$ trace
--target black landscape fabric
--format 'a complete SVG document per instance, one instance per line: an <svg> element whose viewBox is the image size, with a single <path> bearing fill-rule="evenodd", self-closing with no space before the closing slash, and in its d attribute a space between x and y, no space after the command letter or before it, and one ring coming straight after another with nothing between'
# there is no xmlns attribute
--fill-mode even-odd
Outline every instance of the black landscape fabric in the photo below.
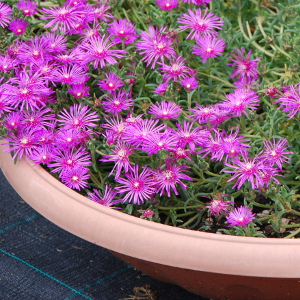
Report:
<svg viewBox="0 0 300 300"><path fill-rule="evenodd" d="M154 300L205 300L205 298L192 294L177 286L158 281L133 268L127 264L116 258L105 249L81 239L63 230L46 219L34 210L21 199L13 189L0 170L0 299L25 300L82 300L86 299L103 300L137 299Z"/></svg>

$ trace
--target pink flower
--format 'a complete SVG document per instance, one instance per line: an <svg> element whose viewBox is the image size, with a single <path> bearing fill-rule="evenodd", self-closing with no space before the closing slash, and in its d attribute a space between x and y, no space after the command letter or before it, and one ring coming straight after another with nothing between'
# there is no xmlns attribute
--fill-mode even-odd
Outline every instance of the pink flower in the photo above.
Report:
<svg viewBox="0 0 300 300"><path fill-rule="evenodd" d="M179 57L171 59L170 61L170 65L167 65L163 63L159 63L162 67L158 69L162 70L163 74L163 79L168 82L172 79L176 82L181 80L188 76L194 75L195 71L189 67L185 65L186 61L186 60L183 56L179 56Z"/></svg>
<svg viewBox="0 0 300 300"><path fill-rule="evenodd" d="M18 36L24 34L28 25L29 24L25 21L21 19L16 19L11 22L8 28L9 30L13 31L14 34Z"/></svg>
<svg viewBox="0 0 300 300"><path fill-rule="evenodd" d="M105 190L103 196L100 194L99 190L93 189L93 194L92 192L88 192L88 198L95 202L104 206L116 209L122 209L117 207L112 206L119 203L123 200L121 199L114 200L117 194L117 193L113 188L108 185L105 185Z"/></svg>
<svg viewBox="0 0 300 300"><path fill-rule="evenodd" d="M162 9L167 11L171 11L173 8L178 6L178 0L156 0L156 4Z"/></svg>
<svg viewBox="0 0 300 300"><path fill-rule="evenodd" d="M231 211L233 212L229 212L228 216L226 217L227 221L229 224L228 226L230 227L235 226L240 226L247 227L247 225L255 219L255 215L249 207L245 206L241 206Z"/></svg>
<svg viewBox="0 0 300 300"><path fill-rule="evenodd" d="M263 155L259 157L264 161L272 165L272 167L275 163L282 171L282 164L284 163L288 163L290 159L285 155L289 154L293 154L295 152L291 152L285 151L289 146L287 145L288 143L289 142L285 139L280 139L277 143L275 138L272 139L274 140L267 141L263 141L265 148L262 152Z"/></svg>
<svg viewBox="0 0 300 300"><path fill-rule="evenodd" d="M154 213L153 211L148 208L147 209L143 211L141 217L143 218L150 219L154 216L152 215L156 215L159 213Z"/></svg>
<svg viewBox="0 0 300 300"><path fill-rule="evenodd" d="M3 29L4 28L8 25L11 20L12 11L11 7L2 2L0 2L0 25Z"/></svg>
<svg viewBox="0 0 300 300"><path fill-rule="evenodd" d="M151 199L151 197L155 192L154 184L153 179L153 172L149 167L144 167L139 175L139 165L135 165L130 172L125 174L126 179L119 177L115 180L122 185L116 187L117 192L121 194L125 193L123 200L123 202L127 202L137 204L143 203L146 201Z"/></svg>
<svg viewBox="0 0 300 300"><path fill-rule="evenodd" d="M56 150L54 146L45 144L46 145L40 145L42 146L35 148L37 149L33 149L31 156L30 154L30 159L34 161L36 165L37 164L47 164L51 161L52 161L56 153Z"/></svg>
<svg viewBox="0 0 300 300"><path fill-rule="evenodd" d="M89 95L89 93L90 87L85 85L84 83L79 83L81 84L75 84L69 87L71 88L68 89L68 93L72 94L75 98L79 99L84 97L88 97Z"/></svg>
<svg viewBox="0 0 300 300"><path fill-rule="evenodd" d="M227 201L221 198L226 197L230 197L226 194L220 194L219 197L211 199L208 206L205 207L208 208L208 209L211 215L214 215L219 216L223 214L227 214L229 213L229 209L232 208L233 201Z"/></svg>
<svg viewBox="0 0 300 300"><path fill-rule="evenodd" d="M214 58L221 55L225 48L225 42L222 38L218 38L214 36L209 35L205 35L207 36L197 38L196 41L198 45L198 46L193 47L193 52L191 53L198 55L202 58L204 64L209 58Z"/></svg>
<svg viewBox="0 0 300 300"><path fill-rule="evenodd" d="M72 189L75 189L80 190L87 187L88 185L89 184L85 181L90 178L90 174L88 174L89 170L88 168L81 167L77 167L77 168L66 170L66 171L62 173L61 179L64 184L68 187Z"/></svg>
<svg viewBox="0 0 300 300"><path fill-rule="evenodd" d="M161 32L166 31L167 27L162 27L160 28L151 26L148 28L150 32L142 31L141 34L141 40L136 43L137 49L143 57L142 60L146 62L148 67L152 62L151 68L154 69L157 62L160 59L163 63L165 58L169 59L177 54L172 46L174 40Z"/></svg>
<svg viewBox="0 0 300 300"><path fill-rule="evenodd" d="M52 77L51 75L51 80L55 82L66 84L79 84L83 83L87 81L89 76L88 76L83 68L78 65L67 65L60 68L58 68L54 71Z"/></svg>
<svg viewBox="0 0 300 300"><path fill-rule="evenodd" d="M117 43L122 43L123 40L126 45L129 44L133 44L137 37L135 27L134 29L134 24L126 19L118 19L120 20L115 21L114 20L112 24L110 24L107 30L112 36L113 37L113 41Z"/></svg>
<svg viewBox="0 0 300 300"><path fill-rule="evenodd" d="M9 73L18 63L18 61L17 60L13 58L8 55L4 55L6 56L0 56L0 72Z"/></svg>
<svg viewBox="0 0 300 300"><path fill-rule="evenodd" d="M177 104L171 101L167 102L166 101L162 101L161 103L152 104L149 109L148 113L149 113L156 119L166 120L173 119L177 119L179 116L182 110L182 108Z"/></svg>
<svg viewBox="0 0 300 300"><path fill-rule="evenodd" d="M251 56L252 50L250 50L246 55L245 53L245 49L243 48L240 50L236 48L235 53L231 53L231 54L233 58L228 58L233 62L227 64L231 66L236 70L232 73L231 78L238 76L239 80L239 81L244 80L250 81L257 78L259 74L259 71L257 70L258 62L261 58L261 57L251 60Z"/></svg>
<svg viewBox="0 0 300 300"><path fill-rule="evenodd" d="M124 111L129 110L133 105L133 99L129 97L129 96L125 90L120 90L119 92L113 91L115 92L112 92L111 96L107 96L103 98L105 99L102 103L104 111L110 113L118 115L119 114Z"/></svg>
<svg viewBox="0 0 300 300"><path fill-rule="evenodd" d="M16 5L17 8L18 6L18 9L22 10L24 15L27 16L34 15L37 11L38 5L35 1L25 0L20 0Z"/></svg>
<svg viewBox="0 0 300 300"><path fill-rule="evenodd" d="M229 182L236 179L236 181L233 187L234 188L240 189L245 182L250 182L252 189L257 189L265 185L264 173L271 172L273 176L270 179L274 176L277 176L275 169L270 166L265 164L265 162L260 157L256 157L252 158L242 155L243 160L237 159L233 160L234 165L224 162L227 167L232 168L232 170L223 170L223 172L229 173L233 174L232 178L227 181Z"/></svg>
<svg viewBox="0 0 300 300"><path fill-rule="evenodd" d="M178 27L183 30L191 29L191 31L188 35L187 38L195 39L206 35L219 35L215 29L222 29L224 21L220 20L219 16L215 16L212 12L208 12L208 8L206 8L203 14L200 8L193 11L188 8L188 14L184 14L176 21L179 23L184 25Z"/></svg>
<svg viewBox="0 0 300 300"><path fill-rule="evenodd" d="M187 90L189 91L193 90L198 87L198 82L196 78L194 77L187 77L183 78L180 82L182 86L183 87Z"/></svg>
<svg viewBox="0 0 300 300"><path fill-rule="evenodd" d="M169 83L167 82L163 83L162 83L157 86L154 92L155 93L161 95L159 96L163 96L165 92L166 92L169 85Z"/></svg>
<svg viewBox="0 0 300 300"><path fill-rule="evenodd" d="M122 83L122 80L117 74L113 73L105 73L106 78L98 81L98 85L100 86L100 90L109 92L110 93L114 91L125 84Z"/></svg>
<svg viewBox="0 0 300 300"><path fill-rule="evenodd" d="M161 166L158 171L156 171L154 175L156 183L158 193L159 191L161 196L164 192L166 192L168 197L171 197L171 188L175 194L176 195L178 195L178 190L177 192L176 185L178 184L180 185L182 189L186 190L186 186L182 181L182 179L185 180L193 181L193 179L187 175L182 172L183 171L187 169L188 169L188 167L184 165L180 166L175 164L171 165L170 161L166 161L166 167L162 169Z"/></svg>
<svg viewBox="0 0 300 300"><path fill-rule="evenodd" d="M192 118L192 119L200 123L207 123L210 121L211 117L215 115L215 110L214 106L210 105L204 106L200 106L197 102L196 105L197 108L193 109L190 109L188 110L194 113L189 116Z"/></svg>
<svg viewBox="0 0 300 300"><path fill-rule="evenodd" d="M97 69L100 64L100 68L104 68L107 64L112 65L118 63L116 58L122 58L126 52L125 50L121 50L109 49L118 43L110 41L110 36L106 38L105 35L103 37L99 37L95 36L92 37L80 46L81 51L82 49L86 53L82 54L84 63L88 63L92 61L94 62L93 66Z"/></svg>
<svg viewBox="0 0 300 300"><path fill-rule="evenodd" d="M112 154L107 155L103 155L103 158L99 160L102 162L115 162L115 164L110 173L109 175L110 177L116 168L115 180L116 179L120 176L122 170L127 173L129 170L133 170L130 162L129 157L133 152L136 149L131 146L125 143L119 142L112 151Z"/></svg>
<svg viewBox="0 0 300 300"><path fill-rule="evenodd" d="M45 40L48 45L48 51L52 53L61 53L67 49L67 40L63 35L59 35L54 33L49 33L49 32L44 35L41 38Z"/></svg>

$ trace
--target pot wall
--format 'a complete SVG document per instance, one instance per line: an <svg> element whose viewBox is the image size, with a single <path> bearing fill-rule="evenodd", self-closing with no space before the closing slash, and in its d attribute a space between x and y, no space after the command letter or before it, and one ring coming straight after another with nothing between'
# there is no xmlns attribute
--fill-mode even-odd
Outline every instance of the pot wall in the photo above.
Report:
<svg viewBox="0 0 300 300"><path fill-rule="evenodd" d="M59 182L39 166L33 167L24 160L19 161L15 166L9 153L2 153L3 145L0 150L0 165L7 179L23 199L36 210L52 222L64 229L84 239L116 252L117 256L121 257L139 269L155 277L159 272L160 279L178 284L191 291L210 298L221 299L225 297L232 299L245 299L240 292L236 292L242 298L233 298L232 294L238 284L240 290L247 290L254 295L260 295L258 299L294 299L289 289L290 285L296 291L293 295L300 294L300 269L297 263L300 258L300 240L266 239L241 237L211 234L178 228L155 223L133 217L100 205L89 200L68 188ZM263 283L263 277L267 277L266 284L275 283L274 289L269 286L267 291ZM275 292L279 282L284 282L281 294ZM225 283L230 285L225 288Z"/></svg>

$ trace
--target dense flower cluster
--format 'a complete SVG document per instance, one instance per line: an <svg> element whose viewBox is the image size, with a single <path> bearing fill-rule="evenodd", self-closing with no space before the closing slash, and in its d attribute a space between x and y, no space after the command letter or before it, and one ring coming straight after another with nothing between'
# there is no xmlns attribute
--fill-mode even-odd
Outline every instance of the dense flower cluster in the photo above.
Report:
<svg viewBox="0 0 300 300"><path fill-rule="evenodd" d="M160 0L152 1L156 8L176 16L175 22L171 17L172 25L146 25L136 12L135 19L129 20L125 9L117 15L112 14L114 1L91 4L87 0L67 1L60 6L39 7L35 1L20 0L15 7L22 12L24 18L15 18L11 6L0 2L0 26L14 37L0 56L0 117L7 133L4 144L11 145L6 151L12 152L13 159L27 156L37 164L43 164L67 186L82 192L89 187L88 197L95 202L115 209L120 203L145 205L143 217L156 216L147 203L155 204L158 198L171 199L177 196L196 201L201 211L208 210L210 215L221 217L226 215L229 226L246 226L255 218L249 207L234 208L234 202L222 198L230 195L224 194L205 205L194 192L195 187L210 182L203 174L212 176L212 180L221 186L222 191L246 189L252 189L261 192L281 184L280 178L294 151L289 151L290 143L288 139L278 134L257 142L253 140L255 128L261 136L262 130L255 121L262 108L261 92L256 88L262 84L259 64L262 58L250 49L230 45L227 51L228 57L222 58L226 45L226 34L222 35L223 28L228 27L220 15L208 9L213 0ZM275 98L272 102L291 118L300 115L300 84L290 84L281 88L269 87L265 94ZM228 80L219 80L225 87L220 99L206 101L205 92L201 92L202 76L207 76L212 81L227 75ZM28 37L28 27L33 26L30 30L36 30L27 17L33 17L38 11L43 29L38 35ZM213 61L225 61L221 70L212 67L213 73L206 73ZM100 186L105 186L103 197L99 191ZM251 128L250 132L245 129L245 121ZM208 184L208 190L215 192Z"/></svg>

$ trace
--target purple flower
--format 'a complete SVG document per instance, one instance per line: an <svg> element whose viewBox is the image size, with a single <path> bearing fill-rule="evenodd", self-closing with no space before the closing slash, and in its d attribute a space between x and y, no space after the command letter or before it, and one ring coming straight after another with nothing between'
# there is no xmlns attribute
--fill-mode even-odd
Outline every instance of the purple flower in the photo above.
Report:
<svg viewBox="0 0 300 300"><path fill-rule="evenodd" d="M167 82L163 83L162 83L157 86L154 92L155 93L161 95L159 96L163 96L165 92L166 92L169 85L169 83Z"/></svg>
<svg viewBox="0 0 300 300"><path fill-rule="evenodd" d="M258 95L254 90L248 89L249 90L243 88L235 90L234 89L234 93L229 93L231 94L226 95L226 99L223 100L218 106L224 110L225 110L233 116L235 116L239 117L243 114L247 115L248 117L248 112L246 111L256 110L259 105L260 99L259 101Z"/></svg>
<svg viewBox="0 0 300 300"><path fill-rule="evenodd" d="M111 34L113 37L113 41L117 43L122 43L123 40L126 45L129 44L133 44L137 37L135 27L134 29L134 24L126 19L120 19L114 22L108 26L107 32Z"/></svg>
<svg viewBox="0 0 300 300"><path fill-rule="evenodd" d="M250 50L246 55L245 53L245 49L243 48L240 50L236 48L235 53L231 53L231 54L233 58L228 58L233 62L227 64L231 66L236 70L232 73L231 78L238 76L239 80L243 80L250 81L257 78L259 74L259 71L257 70L258 62L261 58L261 57L251 60L251 56L252 50Z"/></svg>
<svg viewBox="0 0 300 300"><path fill-rule="evenodd" d="M12 112L7 115L6 116L4 122L3 122L6 128L12 131L16 131L17 132L22 126L22 122L24 118L23 113L21 112Z"/></svg>
<svg viewBox="0 0 300 300"><path fill-rule="evenodd" d="M94 19L96 22L99 19L107 23L111 20L108 19L114 19L114 16L111 14L107 12L111 7L106 5L107 4L99 3L92 7L93 11Z"/></svg>
<svg viewBox="0 0 300 300"><path fill-rule="evenodd" d="M93 190L93 194L92 192L88 192L88 198L95 202L104 206L116 209L122 209L120 208L112 206L119 203L123 200L121 199L114 200L117 194L117 192L112 188L108 185L105 185L105 189L103 197L98 190L94 189Z"/></svg>
<svg viewBox="0 0 300 300"><path fill-rule="evenodd" d="M61 67L63 68L58 68L54 71L52 77L51 75L51 80L55 82L57 82L65 84L78 84L86 82L88 78L84 69L78 65L69 65L65 66Z"/></svg>
<svg viewBox="0 0 300 300"><path fill-rule="evenodd" d="M72 129L84 130L84 131L89 129L89 127L95 127L98 125L93 122L98 122L100 119L97 114L97 112L91 112L91 109L87 106L83 106L80 104L76 104L70 107L70 112L69 112L64 108L58 117L61 118L57 121L63 126L67 129Z"/></svg>
<svg viewBox="0 0 300 300"><path fill-rule="evenodd" d="M154 213L153 211L148 208L146 210L142 211L142 215L140 216L143 218L150 219L154 216L152 215L156 215L159 213Z"/></svg>
<svg viewBox="0 0 300 300"><path fill-rule="evenodd" d="M167 11L171 11L173 8L178 6L178 0L156 0L156 4L162 9Z"/></svg>
<svg viewBox="0 0 300 300"><path fill-rule="evenodd" d="M198 55L202 58L204 64L209 58L214 58L221 55L225 48L225 42L222 38L218 38L214 36L209 35L205 35L207 36L197 38L196 41L198 45L198 46L193 47L193 52L191 53Z"/></svg>
<svg viewBox="0 0 300 300"><path fill-rule="evenodd" d="M274 101L274 103L278 103L280 104L279 108L281 108L283 112L288 112L287 117L288 115L291 119L292 118L300 112L300 84L296 84L298 85L290 85L288 89L289 90L285 89L285 93L281 96L280 96L278 100Z"/></svg>
<svg viewBox="0 0 300 300"><path fill-rule="evenodd" d="M213 1L211 0L182 0L182 2L187 3L193 4L201 6L204 6Z"/></svg>
<svg viewBox="0 0 300 300"><path fill-rule="evenodd" d="M167 159L166 163L166 167L163 169L161 168L156 172L154 174L155 179L158 193L159 191L161 196L164 192L166 192L168 197L171 197L171 189L173 190L176 195L178 195L177 188L176 190L176 185L179 184L182 188L182 189L186 190L186 186L182 181L181 179L186 180L193 181L193 179L187 175L182 172L183 171L188 168L188 167L184 165L180 166L175 164L172 165Z"/></svg>
<svg viewBox="0 0 300 300"><path fill-rule="evenodd" d="M155 192L153 177L153 172L149 167L144 167L139 175L139 165L135 165L130 172L125 174L126 179L120 177L115 180L122 185L116 187L117 192L121 194L126 193L124 199L123 197L123 202L127 202L137 204L143 203L146 201L151 199L151 197Z"/></svg>
<svg viewBox="0 0 300 300"><path fill-rule="evenodd" d="M30 156L30 159L37 164L47 164L52 161L56 153L54 146L45 144L46 145L41 145L41 146L34 149L33 150Z"/></svg>
<svg viewBox="0 0 300 300"><path fill-rule="evenodd" d="M19 62L15 59L10 57L11 56L6 55L4 56L0 56L0 72L9 73L18 63Z"/></svg>
<svg viewBox="0 0 300 300"><path fill-rule="evenodd" d="M194 113L189 116L192 118L192 119L200 123L207 123L209 122L211 117L214 116L215 112L215 110L214 106L210 105L204 106L200 106L197 102L196 104L197 108L193 109L190 109L188 110Z"/></svg>
<svg viewBox="0 0 300 300"><path fill-rule="evenodd" d="M142 151L147 152L149 156L150 155L155 154L162 150L169 151L171 151L176 145L177 144L175 136L168 130L164 131L166 132L160 133L160 132L152 134L146 137L142 145Z"/></svg>
<svg viewBox="0 0 300 300"><path fill-rule="evenodd" d="M148 67L152 62L151 68L154 69L157 62L160 59L163 63L165 58L169 59L177 54L172 46L174 40L161 32L166 31L167 27L162 27L160 28L151 26L148 28L149 32L143 31L141 33L141 40L136 43L137 50L142 52L139 54L143 56L142 61L146 62Z"/></svg>
<svg viewBox="0 0 300 300"><path fill-rule="evenodd" d="M90 87L85 85L86 84L82 83L80 84L75 84L71 86L68 90L68 93L72 94L74 97L78 99L89 96L89 93Z"/></svg>
<svg viewBox="0 0 300 300"><path fill-rule="evenodd" d="M122 170L123 168L126 173L130 170L132 170L132 167L130 163L129 157L133 152L136 149L131 146L125 143L119 142L112 151L112 154L108 155L103 155L103 158L99 160L102 162L115 162L115 164L109 175L110 177L116 168L115 180L119 177Z"/></svg>
<svg viewBox="0 0 300 300"><path fill-rule="evenodd" d="M23 14L26 16L34 15L37 11L38 5L35 1L25 0L20 0L16 5L17 8L23 11Z"/></svg>
<svg viewBox="0 0 300 300"><path fill-rule="evenodd" d="M51 168L55 168L50 171L54 173L60 172L62 173L58 176L61 177L68 170L75 169L79 167L87 167L91 165L91 154L84 149L83 147L79 147L78 149L73 148L69 149L57 149L57 152L53 159L53 162L52 162L47 165Z"/></svg>
<svg viewBox="0 0 300 300"><path fill-rule="evenodd" d="M51 128L55 127L55 115L50 113L52 109L48 108L44 108L46 109L32 110L26 110L24 113L23 118L23 123L25 126L30 128L45 129L49 127Z"/></svg>
<svg viewBox="0 0 300 300"><path fill-rule="evenodd" d="M7 5L2 2L0 2L0 25L3 29L4 28L8 25L11 20L12 11L11 7Z"/></svg>
<svg viewBox="0 0 300 300"><path fill-rule="evenodd" d="M100 86L100 90L109 92L113 92L114 91L118 88L124 85L122 82L122 80L117 74L113 73L105 73L106 78L98 81L98 85Z"/></svg>
<svg viewBox="0 0 300 300"><path fill-rule="evenodd" d="M166 101L162 101L161 103L152 104L149 109L148 113L149 113L156 119L166 120L173 119L177 119L179 116L182 110L182 108L177 104L171 101L167 102Z"/></svg>
<svg viewBox="0 0 300 300"><path fill-rule="evenodd" d="M48 45L48 47L47 47L49 52L57 54L57 53L61 53L67 49L67 40L63 35L59 35L54 33L49 33L49 32L42 36L42 39L44 39Z"/></svg>
<svg viewBox="0 0 300 300"><path fill-rule="evenodd" d="M245 206L241 206L237 208L235 208L231 213L230 211L227 217L226 216L227 222L230 224L228 225L229 227L236 226L240 226L247 227L248 224L255 219L255 215L249 207Z"/></svg>
<svg viewBox="0 0 300 300"><path fill-rule="evenodd" d="M75 189L80 190L87 187L88 183L85 181L90 178L90 174L86 174L90 171L88 170L90 169L82 167L78 167L73 169L69 169L62 173L61 179L64 184L68 187L72 189Z"/></svg>
<svg viewBox="0 0 300 300"><path fill-rule="evenodd" d="M220 20L219 16L215 16L212 12L208 12L208 8L206 8L203 14L201 9L195 9L194 12L188 8L188 14L184 14L176 21L179 23L184 25L178 27L183 30L191 29L191 31L188 35L187 38L195 39L206 35L219 35L215 29L222 29L224 21Z"/></svg>
<svg viewBox="0 0 300 300"><path fill-rule="evenodd" d="M99 64L101 68L105 68L106 64L111 65L118 63L115 58L122 58L126 52L125 50L121 50L109 49L118 43L110 41L110 36L106 38L105 35L102 37L92 37L80 46L80 49L85 51L83 55L83 60L85 63L94 62L93 66L97 69Z"/></svg>
<svg viewBox="0 0 300 300"><path fill-rule="evenodd" d="M123 111L128 110L133 106L133 99L128 97L128 95L125 90L121 90L117 93L116 91L112 92L111 96L107 96L103 98L107 101L102 101L104 111L110 113L115 114L119 114Z"/></svg>
<svg viewBox="0 0 300 300"><path fill-rule="evenodd" d="M183 56L180 56L176 58L172 58L170 61L170 65L167 65L163 63L158 63L163 67L159 68L164 73L163 75L163 79L168 82L172 79L176 82L185 78L185 77L193 75L195 71L189 67L185 66L186 60Z"/></svg>
<svg viewBox="0 0 300 300"><path fill-rule="evenodd" d="M277 143L275 138L272 139L274 140L267 141L263 141L265 148L262 152L261 154L264 154L259 158L266 162L272 165L272 167L275 163L282 171L282 164L285 163L289 163L289 158L285 155L289 154L293 154L295 152L290 152L284 151L290 146L286 145L289 143L286 139L280 139Z"/></svg>
<svg viewBox="0 0 300 300"><path fill-rule="evenodd" d="M16 19L11 22L8 28L10 30L16 35L20 35L24 34L28 25L29 24L25 21L21 19Z"/></svg>
<svg viewBox="0 0 300 300"><path fill-rule="evenodd" d="M44 8L40 11L45 14L39 18L42 19L47 19L52 20L45 25L44 24L44 28L48 28L54 25L54 26L51 31L56 31L58 28L61 32L65 33L69 30L76 28L76 25L85 18L85 10L77 9L76 5L75 7L64 5L63 7L55 6L51 8Z"/></svg>
<svg viewBox="0 0 300 300"><path fill-rule="evenodd" d="M240 189L245 182L250 182L252 189L257 189L265 185L264 176L263 174L268 172L276 170L270 166L266 165L264 161L259 157L250 158L242 154L243 160L237 159L233 160L234 165L224 162L226 166L234 170L223 170L223 172L229 173L233 174L232 178L227 181L229 182L236 179L236 181L233 187L234 188ZM274 172L272 173L277 176Z"/></svg>
<svg viewBox="0 0 300 300"><path fill-rule="evenodd" d="M180 82L182 86L183 87L187 90L189 91L193 90L198 87L198 82L196 78L194 77L187 77L183 78Z"/></svg>
<svg viewBox="0 0 300 300"><path fill-rule="evenodd" d="M221 194L221 192L218 196L218 197L211 199L208 206L205 207L208 208L208 209L211 215L214 215L219 216L223 214L227 214L229 213L229 209L232 208L233 201L227 201L221 198L226 197L230 197L226 194Z"/></svg>

